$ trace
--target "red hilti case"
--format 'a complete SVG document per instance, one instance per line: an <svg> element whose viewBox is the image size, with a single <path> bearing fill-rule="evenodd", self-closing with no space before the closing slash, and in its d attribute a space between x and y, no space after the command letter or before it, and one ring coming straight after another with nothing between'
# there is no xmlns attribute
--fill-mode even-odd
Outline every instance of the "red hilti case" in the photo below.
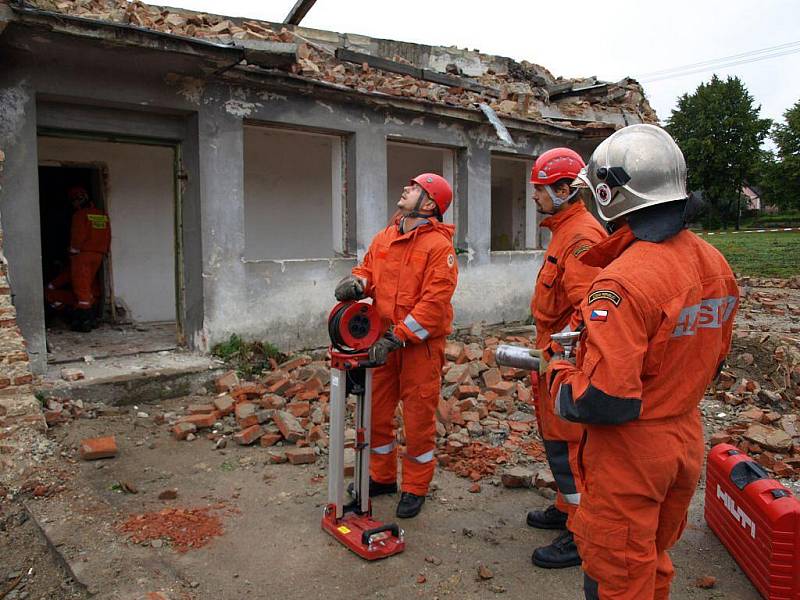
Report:
<svg viewBox="0 0 800 600"><path fill-rule="evenodd" d="M800 502L790 491L768 475L763 468L730 444L717 444L708 454L705 502L705 518L712 531L716 534L763 597L769 600L800 600Z"/></svg>

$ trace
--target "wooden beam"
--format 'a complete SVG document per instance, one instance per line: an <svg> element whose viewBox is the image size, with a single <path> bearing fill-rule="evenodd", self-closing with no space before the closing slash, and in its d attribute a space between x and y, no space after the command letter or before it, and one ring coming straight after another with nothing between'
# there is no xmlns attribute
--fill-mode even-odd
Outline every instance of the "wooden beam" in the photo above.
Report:
<svg viewBox="0 0 800 600"><path fill-rule="evenodd" d="M299 25L302 20L316 2L316 0L298 0L283 22L284 24Z"/></svg>

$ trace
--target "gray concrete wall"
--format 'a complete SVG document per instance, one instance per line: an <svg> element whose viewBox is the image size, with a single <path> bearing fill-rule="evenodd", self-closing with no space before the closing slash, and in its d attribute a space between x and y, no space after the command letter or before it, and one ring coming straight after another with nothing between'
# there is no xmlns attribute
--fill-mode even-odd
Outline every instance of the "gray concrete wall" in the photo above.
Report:
<svg viewBox="0 0 800 600"><path fill-rule="evenodd" d="M529 158L566 140L513 130L515 147L502 145L491 126L377 105L367 106L330 97L295 93L261 78L250 85L245 74L228 71L224 80L203 77L203 66L195 59L150 51L99 49L90 43L44 44L36 48L35 58L0 48L9 67L0 74L1 107L0 143L11 140L6 183L0 195L15 291L20 298L21 323L34 353L44 356L39 255L35 232L38 228L36 171L36 100L46 108L47 126L116 135L150 134L177 144L183 160L182 261L183 318L188 343L204 350L236 333L252 339L266 339L287 349L325 344L325 318L332 305L334 284L363 256L374 234L388 222L387 141L402 141L448 149L455 158L455 198L452 217L457 226L457 246L462 249L460 283L454 302L458 324L526 318L533 281L541 259L541 252L491 253L491 155L499 151ZM248 254L246 239L245 125L293 128L340 137L344 142L345 169L338 174L346 184L341 223L342 257L316 260L275 257L255 258ZM31 43L7 34L1 40L11 45ZM298 238L315 232L296 231ZM50 110L56 99L62 109Z"/></svg>

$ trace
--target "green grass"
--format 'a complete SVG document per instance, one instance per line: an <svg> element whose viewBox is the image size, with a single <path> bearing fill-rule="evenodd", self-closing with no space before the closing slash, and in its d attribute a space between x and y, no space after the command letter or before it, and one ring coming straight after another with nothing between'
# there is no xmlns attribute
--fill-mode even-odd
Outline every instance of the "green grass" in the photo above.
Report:
<svg viewBox="0 0 800 600"><path fill-rule="evenodd" d="M246 342L239 336L233 333L228 341L215 345L212 349L212 354L220 358L237 370L239 375L248 378L269 369L269 358L274 359L279 363L286 359L286 355L280 352L277 347L267 342Z"/></svg>
<svg viewBox="0 0 800 600"><path fill-rule="evenodd" d="M772 277L787 278L800 274L800 232L781 232L747 233L743 231L736 235L730 230L726 233L718 232L714 235L702 235L702 238L718 248L725 256L734 271L738 274L762 277Z"/></svg>

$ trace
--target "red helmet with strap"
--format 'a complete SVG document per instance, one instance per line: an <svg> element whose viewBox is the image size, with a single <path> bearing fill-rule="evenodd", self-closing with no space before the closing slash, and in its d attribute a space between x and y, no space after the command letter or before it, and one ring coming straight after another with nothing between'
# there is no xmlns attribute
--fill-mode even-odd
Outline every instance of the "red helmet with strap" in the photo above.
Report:
<svg viewBox="0 0 800 600"><path fill-rule="evenodd" d="M538 185L550 185L564 179L574 180L585 166L583 159L573 150L564 147L560 147L546 151L537 158L532 169L530 181Z"/></svg>
<svg viewBox="0 0 800 600"><path fill-rule="evenodd" d="M428 195L438 207L440 216L444 214L451 204L453 195L452 188L448 182L442 177L433 173L423 173L411 179L411 182L418 184Z"/></svg>

